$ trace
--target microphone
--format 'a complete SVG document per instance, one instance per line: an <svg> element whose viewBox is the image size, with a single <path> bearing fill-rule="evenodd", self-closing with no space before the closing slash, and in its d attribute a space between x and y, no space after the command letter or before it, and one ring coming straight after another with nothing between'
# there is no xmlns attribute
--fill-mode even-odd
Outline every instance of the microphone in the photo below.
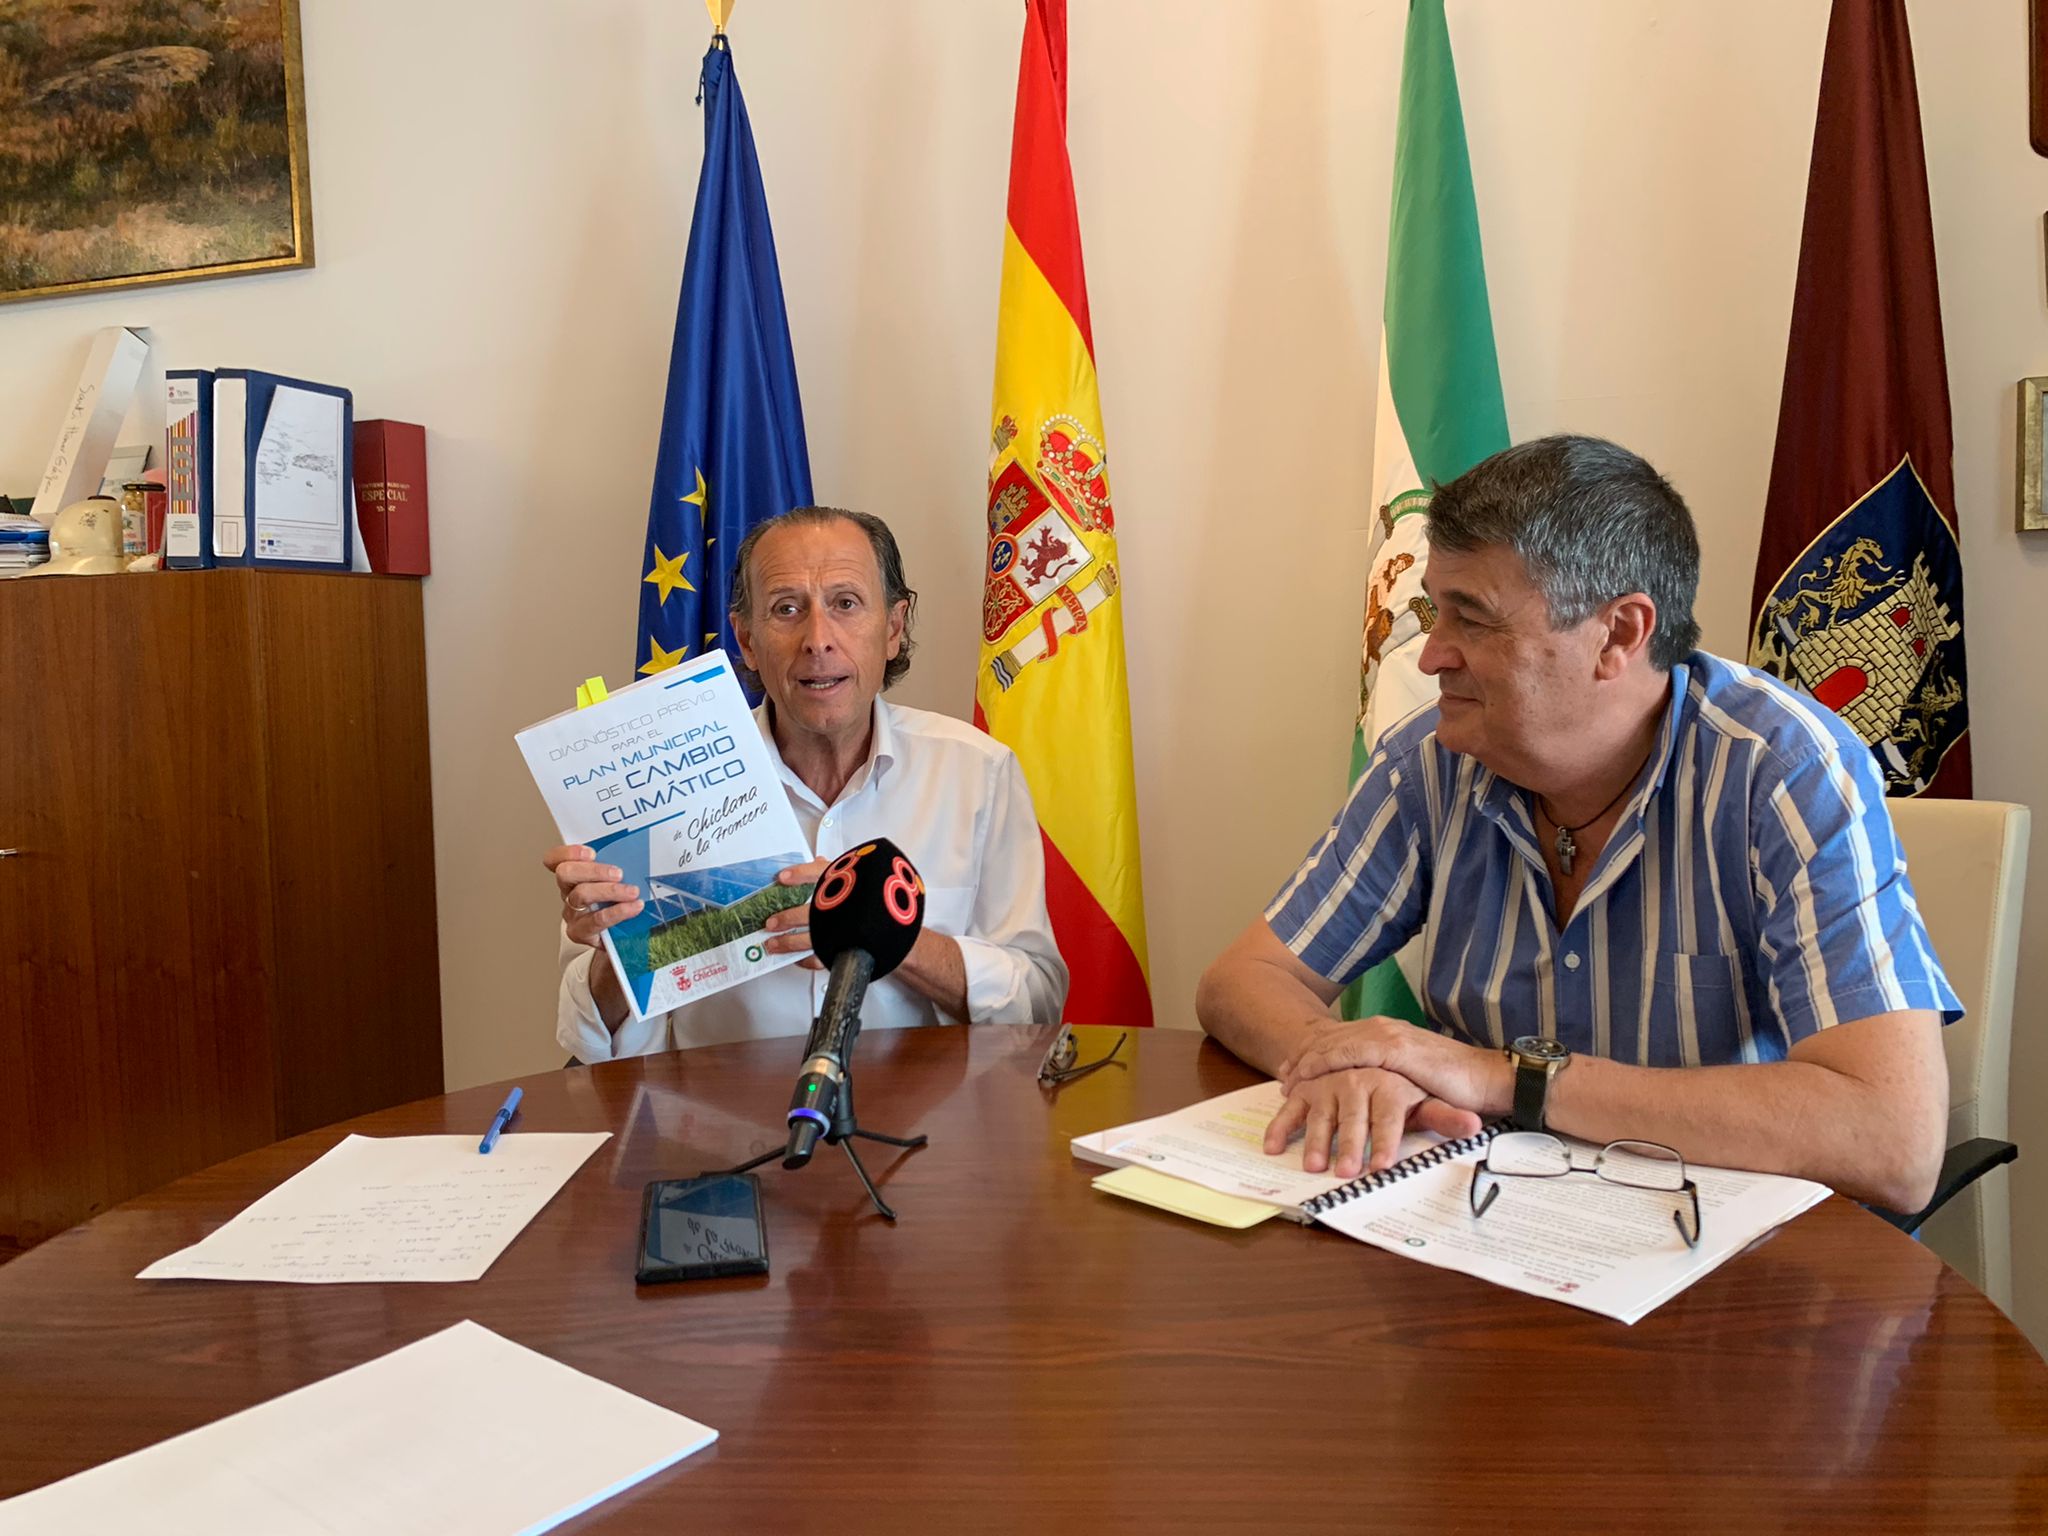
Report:
<svg viewBox="0 0 2048 1536"><path fill-rule="evenodd" d="M794 1170L808 1163L819 1137L831 1131L860 1025L860 1009L868 983L888 974L907 957L921 929L925 903L923 883L906 857L888 839L874 839L839 856L823 872L811 897L810 936L815 955L831 969L824 996L806 1043L805 1060L788 1112L789 1136L782 1166Z"/></svg>

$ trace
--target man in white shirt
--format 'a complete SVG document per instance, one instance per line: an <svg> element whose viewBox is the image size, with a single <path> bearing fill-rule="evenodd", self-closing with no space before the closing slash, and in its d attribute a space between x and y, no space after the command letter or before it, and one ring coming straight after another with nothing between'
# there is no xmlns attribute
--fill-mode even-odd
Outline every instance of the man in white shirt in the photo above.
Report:
<svg viewBox="0 0 2048 1536"><path fill-rule="evenodd" d="M1030 793L1014 754L982 732L943 716L889 704L879 696L909 668L914 592L906 585L897 543L885 523L867 514L804 507L756 526L738 550L732 617L742 659L767 695L755 715L815 859L779 873L781 884L813 883L831 858L871 837L889 836L915 863L928 892L924 929L907 960L868 991L862 1015L867 1028L909 1027L946 1021L1048 1023L1058 1020L1069 982L1047 915L1042 844ZM826 974L810 951L807 905L768 918L769 951L803 954L801 962L647 1020L634 1020L617 973L598 943L602 931L641 912L640 892L588 848L569 844L544 856L564 902L557 1040L584 1063L738 1039L805 1034L822 1000Z"/></svg>

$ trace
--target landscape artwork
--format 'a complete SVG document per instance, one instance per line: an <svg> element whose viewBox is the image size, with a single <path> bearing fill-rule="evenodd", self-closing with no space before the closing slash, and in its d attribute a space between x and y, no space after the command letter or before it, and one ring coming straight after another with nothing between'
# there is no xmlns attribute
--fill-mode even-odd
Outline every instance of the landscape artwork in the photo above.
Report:
<svg viewBox="0 0 2048 1536"><path fill-rule="evenodd" d="M313 264L298 0L0 0L0 302L146 283L161 283Z"/></svg>

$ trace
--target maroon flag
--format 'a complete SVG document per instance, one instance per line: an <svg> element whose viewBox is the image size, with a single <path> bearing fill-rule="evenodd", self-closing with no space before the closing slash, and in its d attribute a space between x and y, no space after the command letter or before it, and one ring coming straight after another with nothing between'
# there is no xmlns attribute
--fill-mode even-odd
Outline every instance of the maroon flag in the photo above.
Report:
<svg viewBox="0 0 2048 1536"><path fill-rule="evenodd" d="M1962 570L1955 525L1950 408L1924 155L1904 0L1835 0L1827 40L1778 432L1754 584L1751 662L1825 703L1844 718L1875 751L1892 795L1970 795Z"/></svg>

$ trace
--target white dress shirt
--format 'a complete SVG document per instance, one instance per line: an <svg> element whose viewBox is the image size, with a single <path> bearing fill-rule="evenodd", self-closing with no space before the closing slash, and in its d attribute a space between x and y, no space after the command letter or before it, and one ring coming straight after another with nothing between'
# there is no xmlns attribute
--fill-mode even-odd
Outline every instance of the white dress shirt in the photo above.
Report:
<svg viewBox="0 0 2048 1536"><path fill-rule="evenodd" d="M1027 784L1013 752L981 731L945 716L890 704L877 697L870 754L829 807L781 760L764 703L754 715L813 855L829 859L872 837L889 837L909 856L926 886L925 928L956 938L964 961L969 1023L1056 1023L1067 995L1068 971L1056 948L1047 911L1041 835ZM598 952L570 941L562 932L557 1039L583 1063L735 1040L806 1034L822 1000L828 973L791 965L646 1020L627 1019L614 1034L603 1021L590 993L589 968ZM894 975L870 986L862 1010L864 1028L901 1028L949 1022L933 1003Z"/></svg>

